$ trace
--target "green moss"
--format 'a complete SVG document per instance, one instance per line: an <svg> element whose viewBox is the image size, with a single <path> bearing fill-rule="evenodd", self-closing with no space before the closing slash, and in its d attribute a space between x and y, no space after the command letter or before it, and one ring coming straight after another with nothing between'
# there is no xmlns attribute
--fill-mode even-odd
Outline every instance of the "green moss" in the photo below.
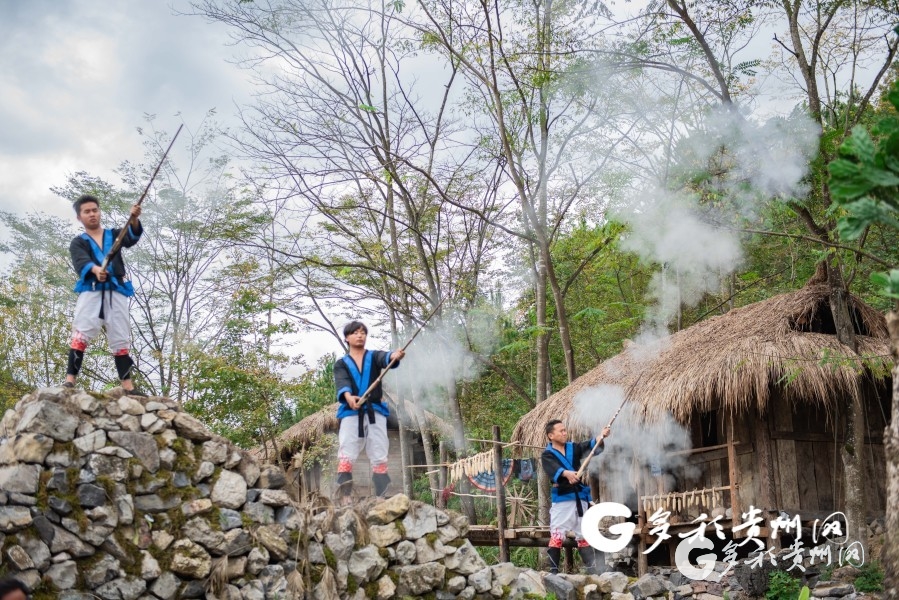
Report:
<svg viewBox="0 0 899 600"><path fill-rule="evenodd" d="M323 546L323 551L327 565L332 569L336 570L337 566L337 561L335 556L332 550L326 546Z"/></svg>
<svg viewBox="0 0 899 600"><path fill-rule="evenodd" d="M378 548L378 553L380 557L384 559L389 561L389 553L387 549L385 548Z"/></svg>
<svg viewBox="0 0 899 600"><path fill-rule="evenodd" d="M401 521L396 521L395 524L402 538L406 538L406 530L404 526Z"/></svg>
<svg viewBox="0 0 899 600"><path fill-rule="evenodd" d="M30 600L55 600L59 594L59 590L52 584L45 580L39 583L30 596Z"/></svg>
<svg viewBox="0 0 899 600"><path fill-rule="evenodd" d="M212 509L207 515L207 520L211 528L215 531L222 531L221 516L221 509L217 506L213 505Z"/></svg>
<svg viewBox="0 0 899 600"><path fill-rule="evenodd" d="M169 510L166 514L169 520L169 532L176 537L178 537L180 530L185 524L187 519L184 513L179 506Z"/></svg>
<svg viewBox="0 0 899 600"><path fill-rule="evenodd" d="M352 596L356 593L359 588L358 583L356 579L352 574L347 574L347 593Z"/></svg>
<svg viewBox="0 0 899 600"><path fill-rule="evenodd" d="M157 434L153 436L157 446L158 450L162 450L168 447L168 444L165 439L161 434Z"/></svg>
<svg viewBox="0 0 899 600"><path fill-rule="evenodd" d="M142 562L143 557L139 547L125 535L123 529L117 529L113 534L120 547L125 551L127 559L120 561L121 566L125 573L137 578L141 578ZM139 525L135 520L135 528Z"/></svg>
<svg viewBox="0 0 899 600"><path fill-rule="evenodd" d="M435 532L430 533L426 534L425 538L429 546L433 547L438 540L439 538L438 534Z"/></svg>
<svg viewBox="0 0 899 600"><path fill-rule="evenodd" d="M77 487L77 483L80 475L80 471L78 467L70 467L65 470L68 491L73 494Z"/></svg>
<svg viewBox="0 0 899 600"><path fill-rule="evenodd" d="M466 540L467 539L462 539L460 538L446 543L446 545L452 546L456 548L459 548L465 544Z"/></svg>
<svg viewBox="0 0 899 600"><path fill-rule="evenodd" d="M173 440L171 444L171 448L178 454L186 454L191 451L191 444L184 438L178 437Z"/></svg>
<svg viewBox="0 0 899 600"><path fill-rule="evenodd" d="M216 466L211 477L209 481L209 486L214 486L218 480L223 469L219 466Z"/></svg>
<svg viewBox="0 0 899 600"><path fill-rule="evenodd" d="M364 589L366 598L377 598L378 596L379 587L377 581L371 582L366 585Z"/></svg>
<svg viewBox="0 0 899 600"><path fill-rule="evenodd" d="M111 477L104 475L99 475L96 479L97 483L104 488L109 499L115 498L115 492L116 482Z"/></svg>
<svg viewBox="0 0 899 600"><path fill-rule="evenodd" d="M48 502L49 498L47 489L47 485L52 476L52 471L42 471L40 475L39 486L36 496L36 506L42 513L47 511L49 508Z"/></svg>
<svg viewBox="0 0 899 600"><path fill-rule="evenodd" d="M254 527L255 523L249 515L245 513L241 513L241 518L242 526L247 529Z"/></svg>
<svg viewBox="0 0 899 600"><path fill-rule="evenodd" d="M310 576L314 585L316 585L321 582L325 567L324 565L310 565Z"/></svg>
<svg viewBox="0 0 899 600"><path fill-rule="evenodd" d="M388 569L387 574L395 585L399 585L399 576L395 571L389 570Z"/></svg>
<svg viewBox="0 0 899 600"><path fill-rule="evenodd" d="M173 464L173 470L185 473L191 477L196 474L200 462L197 458L197 447L183 438L178 437L172 442L171 447L176 453L176 458ZM200 446L200 452L203 450Z"/></svg>
<svg viewBox="0 0 899 600"><path fill-rule="evenodd" d="M75 458L78 456L78 452L77 448L72 441L66 442L55 441L52 448L51 453L56 454L64 453L68 454L70 458Z"/></svg>

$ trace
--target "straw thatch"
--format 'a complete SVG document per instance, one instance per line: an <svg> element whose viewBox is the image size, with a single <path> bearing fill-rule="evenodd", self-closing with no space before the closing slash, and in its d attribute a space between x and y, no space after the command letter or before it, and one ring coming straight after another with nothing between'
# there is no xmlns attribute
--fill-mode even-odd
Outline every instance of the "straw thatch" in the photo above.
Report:
<svg viewBox="0 0 899 600"><path fill-rule="evenodd" d="M884 316L856 297L850 296L851 310L857 334L860 357L838 342L833 327L826 283L815 277L806 287L712 317L666 338L650 347L633 345L593 369L534 408L518 422L511 439L530 446L545 446L544 425L550 419L561 418L575 435L592 435L572 419L576 395L602 384L619 386L638 418L653 420L668 412L679 422L686 425L694 411L721 409L737 414L752 409L764 415L773 396L792 402L820 403L830 415L839 399L861 397L863 379L871 376L871 366L879 376L888 376L889 342Z"/></svg>
<svg viewBox="0 0 899 600"><path fill-rule="evenodd" d="M282 453L295 451L303 447L312 447L325 434L336 434L339 428L339 421L336 416L340 403L336 402L306 417L279 434L276 439L278 450ZM422 410L426 420L426 425L430 431L447 439L452 439L452 427L437 415L426 410ZM277 458L270 442L264 445L249 451L259 461L273 461ZM392 411L396 411L396 405L391 401L387 401ZM416 407L410 402L406 401L407 409ZM285 455L281 458L290 458Z"/></svg>

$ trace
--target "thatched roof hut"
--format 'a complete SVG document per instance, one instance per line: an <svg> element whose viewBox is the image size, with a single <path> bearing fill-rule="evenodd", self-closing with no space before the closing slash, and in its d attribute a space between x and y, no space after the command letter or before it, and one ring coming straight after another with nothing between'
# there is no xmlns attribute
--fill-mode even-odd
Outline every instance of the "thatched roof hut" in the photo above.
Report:
<svg viewBox="0 0 899 600"><path fill-rule="evenodd" d="M808 521L844 509L843 467L839 452L846 433L845 407L847 399L860 400L865 421L865 480L871 484L866 499L869 514L882 515L886 505L883 433L890 414L889 374L892 365L884 316L853 295L848 298L858 342L858 355L837 340L826 281L818 275L801 289L739 308L676 332L652 347L633 345L588 372L526 414L513 430L512 441L534 449L545 446L544 423L561 418L576 440L595 434L608 417L588 423L580 420L599 404L608 409L605 394L625 397L629 422L616 421L607 449L593 467L599 471L592 485L602 501L626 502L637 514L640 552L653 542L647 515L669 509L674 527L686 527L703 513L721 516L724 529L730 529L750 504L769 516L784 511ZM656 426L664 424L676 429L686 443L684 449L658 441L668 439ZM646 556L638 554L640 572L646 571ZM674 564L673 554L666 564Z"/></svg>
<svg viewBox="0 0 899 600"><path fill-rule="evenodd" d="M595 367L527 413L517 424L511 439L531 446L545 446L544 424L552 418L570 419L575 397L584 390L605 384L620 386L638 413L651 420L666 412L686 426L696 412L721 409L734 415L750 411L763 416L775 396L791 403L813 403L832 416L841 398L861 398L873 372L888 374L890 362L888 333L883 315L853 295L849 297L861 358L837 340L829 305L828 284L814 279L801 289L748 305L698 323L648 347L629 346L625 351ZM591 435L588 431L578 429L578 422L566 422L575 435Z"/></svg>

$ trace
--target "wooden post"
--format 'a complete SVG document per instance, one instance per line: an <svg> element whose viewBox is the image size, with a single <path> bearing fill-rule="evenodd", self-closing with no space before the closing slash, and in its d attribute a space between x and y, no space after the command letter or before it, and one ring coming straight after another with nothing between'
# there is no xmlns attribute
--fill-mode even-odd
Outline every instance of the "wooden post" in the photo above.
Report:
<svg viewBox="0 0 899 600"><path fill-rule="evenodd" d="M496 488L497 516L497 523L499 547L499 562L509 562L510 558L509 553L509 544L505 534L507 524L506 511L505 492L503 483L502 452L502 443L500 429L499 425L493 425L494 454L494 469Z"/></svg>
<svg viewBox="0 0 899 600"><path fill-rule="evenodd" d="M644 530L646 530L647 516L644 510L641 496L643 492L643 480L644 476L643 469L638 465L638 474L635 480L635 489L637 500L638 521L637 528L638 537L637 560L638 576L641 577L647 573L648 569L648 557L645 553L647 546Z"/></svg>
<svg viewBox="0 0 899 600"><path fill-rule="evenodd" d="M769 410L755 428L756 433L755 440L756 463L759 467L760 495L759 500L765 512L763 513L767 521L776 517L778 504L776 496L776 486L774 474L773 444L770 434L770 419L771 411ZM781 537L772 538L768 537L768 546L773 548L778 552L781 548Z"/></svg>
<svg viewBox="0 0 899 600"><path fill-rule="evenodd" d="M732 526L740 522L742 513L739 496L738 470L735 447L733 413L729 415L727 438L727 445L731 502L732 516L731 520Z"/></svg>
<svg viewBox="0 0 899 600"><path fill-rule="evenodd" d="M438 476L438 484L439 490L434 492L438 497L436 504L439 508L444 509L446 508L446 504L443 500L443 490L446 489L447 485L448 470L446 466L448 460L446 447L444 441L439 441L438 448L440 466Z"/></svg>

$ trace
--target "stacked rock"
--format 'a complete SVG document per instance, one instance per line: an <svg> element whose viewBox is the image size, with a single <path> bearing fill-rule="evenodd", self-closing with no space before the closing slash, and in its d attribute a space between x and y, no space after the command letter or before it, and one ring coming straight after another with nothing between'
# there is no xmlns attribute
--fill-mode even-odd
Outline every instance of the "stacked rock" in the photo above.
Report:
<svg viewBox="0 0 899 600"><path fill-rule="evenodd" d="M298 596L288 582L287 545L304 523L284 487L284 472L273 466L261 467L244 451L212 433L174 402L163 398L139 399L118 394L98 395L50 387L28 395L2 417L0 433L0 570L13 574L37 591L35 596L74 599L198 598L211 594L226 599Z"/></svg>

